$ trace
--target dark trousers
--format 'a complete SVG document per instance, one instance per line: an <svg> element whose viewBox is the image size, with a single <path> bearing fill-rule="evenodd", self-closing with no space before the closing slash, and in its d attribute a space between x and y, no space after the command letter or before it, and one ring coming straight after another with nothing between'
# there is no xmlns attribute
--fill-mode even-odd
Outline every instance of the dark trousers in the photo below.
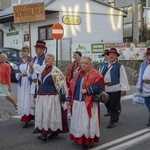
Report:
<svg viewBox="0 0 150 150"><path fill-rule="evenodd" d="M147 107L149 112L150 112L150 97L144 97L145 103Z"/></svg>
<svg viewBox="0 0 150 150"><path fill-rule="evenodd" d="M117 118L118 120L119 114L119 110L121 109L121 105L120 101L121 97L121 91L116 91L118 92L107 92L109 95L109 100L106 105L107 105L107 108L110 112L110 122L116 122Z"/></svg>

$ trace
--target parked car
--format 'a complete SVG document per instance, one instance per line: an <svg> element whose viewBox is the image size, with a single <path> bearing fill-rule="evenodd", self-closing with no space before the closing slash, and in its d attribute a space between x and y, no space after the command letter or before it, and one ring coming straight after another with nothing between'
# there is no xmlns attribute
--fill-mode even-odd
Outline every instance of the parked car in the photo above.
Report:
<svg viewBox="0 0 150 150"><path fill-rule="evenodd" d="M12 81L17 81L15 77L15 73L18 68L18 64L21 59L21 51L19 49L7 47L0 47L0 53L5 53L7 56L8 57L7 62L11 67L11 77Z"/></svg>

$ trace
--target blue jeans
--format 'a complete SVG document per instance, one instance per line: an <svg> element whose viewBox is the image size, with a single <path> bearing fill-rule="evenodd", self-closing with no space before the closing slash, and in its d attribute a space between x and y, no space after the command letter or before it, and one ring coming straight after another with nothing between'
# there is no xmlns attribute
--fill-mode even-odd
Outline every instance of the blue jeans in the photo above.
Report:
<svg viewBox="0 0 150 150"><path fill-rule="evenodd" d="M147 107L149 112L150 112L150 97L144 97L145 103Z"/></svg>

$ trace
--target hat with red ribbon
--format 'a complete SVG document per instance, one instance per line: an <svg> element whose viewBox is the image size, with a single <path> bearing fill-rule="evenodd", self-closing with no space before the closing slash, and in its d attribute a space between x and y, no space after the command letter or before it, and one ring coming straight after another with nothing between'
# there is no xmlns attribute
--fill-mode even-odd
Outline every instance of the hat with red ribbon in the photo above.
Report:
<svg viewBox="0 0 150 150"><path fill-rule="evenodd" d="M103 58L105 54L108 55L109 50L107 48L104 52L104 54L102 54Z"/></svg>
<svg viewBox="0 0 150 150"><path fill-rule="evenodd" d="M108 55L111 53L116 53L119 58L120 54L118 53L116 48L111 48L108 53Z"/></svg>
<svg viewBox="0 0 150 150"><path fill-rule="evenodd" d="M37 40L36 45L34 47L47 48L46 46L46 42L45 42L41 40Z"/></svg>

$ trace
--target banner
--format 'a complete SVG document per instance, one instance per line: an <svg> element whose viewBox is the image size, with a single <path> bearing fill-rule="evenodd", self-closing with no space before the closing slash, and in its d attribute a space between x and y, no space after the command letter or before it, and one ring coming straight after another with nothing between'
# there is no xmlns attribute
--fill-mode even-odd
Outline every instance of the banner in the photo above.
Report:
<svg viewBox="0 0 150 150"><path fill-rule="evenodd" d="M73 55L75 51L77 51L81 52L83 56L86 55L86 56L90 56L93 60L95 62L101 62L103 61L103 57L102 54L104 53L105 45L105 44L100 42L98 43L82 43L72 44L72 54L71 52L72 56L74 56ZM74 58L72 57L72 59Z"/></svg>
<svg viewBox="0 0 150 150"><path fill-rule="evenodd" d="M118 53L120 54L119 59L120 60L143 60L144 53L145 53L147 48L146 43L146 42L126 42L122 43L105 43L105 49L109 49L113 47L117 49Z"/></svg>

